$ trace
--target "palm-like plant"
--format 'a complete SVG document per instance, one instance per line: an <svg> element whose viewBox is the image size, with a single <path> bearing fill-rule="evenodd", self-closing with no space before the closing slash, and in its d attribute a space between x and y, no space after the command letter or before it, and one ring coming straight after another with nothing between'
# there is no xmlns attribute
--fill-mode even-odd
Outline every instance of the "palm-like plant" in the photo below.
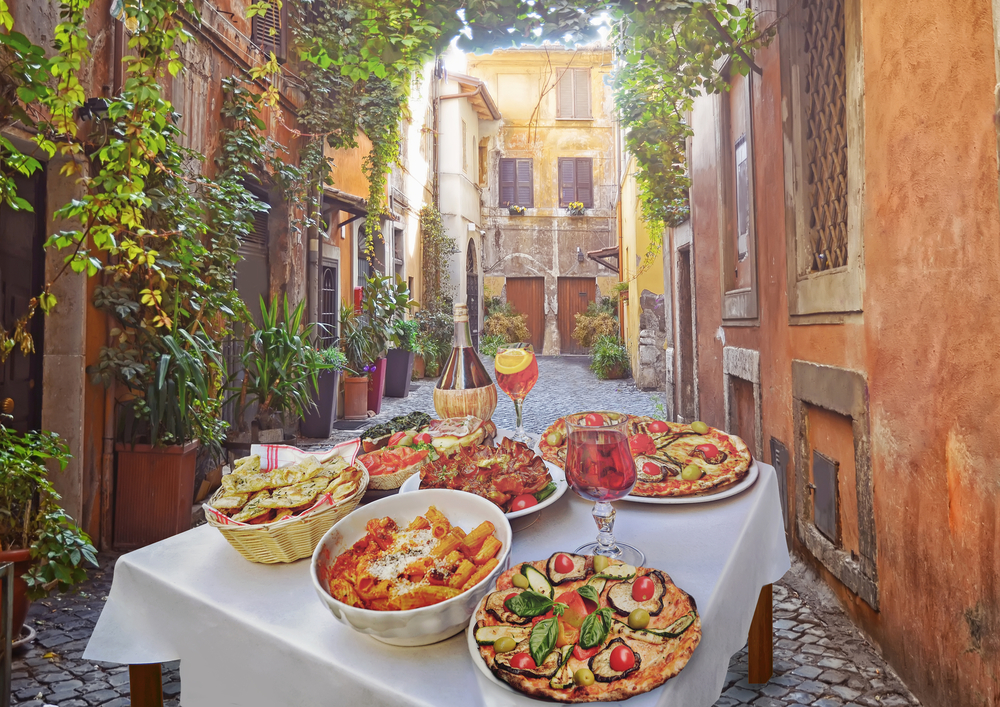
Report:
<svg viewBox="0 0 1000 707"><path fill-rule="evenodd" d="M281 414L289 412L302 417L314 405L309 392L318 387L317 374L330 366L321 360L316 349L310 343L316 325L304 323L305 307L304 301L291 310L286 294L281 309L276 298L269 307L261 297L262 326L256 329L248 340L242 354L243 380L238 390L241 420L246 409L255 402L258 406L256 417L262 429L281 427Z"/></svg>
<svg viewBox="0 0 1000 707"><path fill-rule="evenodd" d="M347 361L346 369L354 376L362 376L366 373L365 369L373 363L378 353L377 349L378 343L374 340L364 318L356 313L346 301L341 308L341 335L340 344Z"/></svg>

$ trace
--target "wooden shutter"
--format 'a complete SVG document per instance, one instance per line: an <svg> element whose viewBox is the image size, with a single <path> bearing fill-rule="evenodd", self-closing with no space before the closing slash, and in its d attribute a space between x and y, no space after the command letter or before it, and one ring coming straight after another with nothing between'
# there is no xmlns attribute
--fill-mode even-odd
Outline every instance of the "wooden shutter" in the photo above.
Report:
<svg viewBox="0 0 1000 707"><path fill-rule="evenodd" d="M574 85L574 93L573 116L578 119L591 119L590 83L590 69L573 69Z"/></svg>
<svg viewBox="0 0 1000 707"><path fill-rule="evenodd" d="M533 207L533 167L531 159L517 159L516 164L517 176L516 203L521 206L528 207Z"/></svg>
<svg viewBox="0 0 1000 707"><path fill-rule="evenodd" d="M516 189L516 160L508 158L500 158L500 191L499 206L506 206L515 204L517 196Z"/></svg>
<svg viewBox="0 0 1000 707"><path fill-rule="evenodd" d="M593 182L592 178L593 160L590 158L576 158L575 163L576 191L576 201L583 203L586 208L593 208Z"/></svg>
<svg viewBox="0 0 1000 707"><path fill-rule="evenodd" d="M576 200L576 161L572 158L560 158L558 161L560 206L568 206L568 204Z"/></svg>
<svg viewBox="0 0 1000 707"><path fill-rule="evenodd" d="M280 10L278 6L279 0L269 0L270 5L265 14L254 16L251 20L251 41L269 56L273 52L280 63L285 63L287 56L287 5L290 0L281 0Z"/></svg>
<svg viewBox="0 0 1000 707"><path fill-rule="evenodd" d="M574 117L573 83L573 70L569 69L563 69L559 74L557 86L557 118L570 118Z"/></svg>

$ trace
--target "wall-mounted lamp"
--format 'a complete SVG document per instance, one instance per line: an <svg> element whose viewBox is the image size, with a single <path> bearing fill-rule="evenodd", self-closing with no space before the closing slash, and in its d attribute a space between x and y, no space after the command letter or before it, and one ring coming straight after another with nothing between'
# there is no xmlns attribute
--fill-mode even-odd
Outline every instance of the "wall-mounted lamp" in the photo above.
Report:
<svg viewBox="0 0 1000 707"><path fill-rule="evenodd" d="M585 260L585 256L580 246L578 246L577 249L577 259L579 263L583 263Z"/></svg>
<svg viewBox="0 0 1000 707"><path fill-rule="evenodd" d="M78 110L78 116L80 120L85 120L96 119L101 120L107 117L108 109L108 103L104 98L96 97L88 98Z"/></svg>

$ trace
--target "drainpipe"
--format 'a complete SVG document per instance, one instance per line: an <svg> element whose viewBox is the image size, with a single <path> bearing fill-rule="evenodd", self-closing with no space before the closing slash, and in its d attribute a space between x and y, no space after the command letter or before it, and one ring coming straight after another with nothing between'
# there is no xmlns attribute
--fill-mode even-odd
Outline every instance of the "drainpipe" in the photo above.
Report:
<svg viewBox="0 0 1000 707"><path fill-rule="evenodd" d="M306 208L312 209L311 218L313 222L309 227L307 233L308 252L307 257L307 281L306 285L307 303L307 321L314 323L319 321L318 314L319 308L318 293L319 278L318 274L319 270L318 260L319 256L319 237L318 218L320 209L317 201ZM317 188L317 195L322 193Z"/></svg>

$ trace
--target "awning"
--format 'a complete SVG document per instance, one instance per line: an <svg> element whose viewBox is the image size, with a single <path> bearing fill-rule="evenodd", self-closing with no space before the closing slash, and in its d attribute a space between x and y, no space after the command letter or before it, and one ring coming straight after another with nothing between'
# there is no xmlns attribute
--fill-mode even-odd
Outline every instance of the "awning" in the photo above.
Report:
<svg viewBox="0 0 1000 707"><path fill-rule="evenodd" d="M322 210L334 209L352 214L356 216L367 216L367 200L361 197L357 196L329 187L324 187L322 203Z"/></svg>
<svg viewBox="0 0 1000 707"><path fill-rule="evenodd" d="M619 250L618 245L606 248L587 252L587 257L592 260L608 268L617 274L619 271ZM611 262L612 258L614 262Z"/></svg>

